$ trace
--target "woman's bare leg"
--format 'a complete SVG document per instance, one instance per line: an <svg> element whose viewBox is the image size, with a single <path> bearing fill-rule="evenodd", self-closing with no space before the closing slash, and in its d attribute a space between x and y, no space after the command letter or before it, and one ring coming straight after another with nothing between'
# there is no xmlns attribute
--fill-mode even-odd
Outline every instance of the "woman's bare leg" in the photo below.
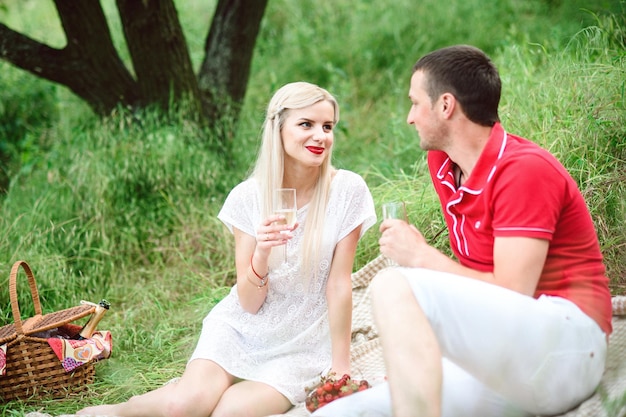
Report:
<svg viewBox="0 0 626 417"><path fill-rule="evenodd" d="M286 397L270 386L264 383L251 381L241 381L229 387L220 399L211 417L260 417L269 415L285 413L292 405Z"/></svg>
<svg viewBox="0 0 626 417"><path fill-rule="evenodd" d="M189 417L207 417L212 413L221 396L234 382L234 378L213 361L197 359L189 363L182 377L177 381L141 395L132 397L128 401L117 404L110 404L90 407L81 410L76 414L87 415L130 417L166 417L174 415L183 415Z"/></svg>

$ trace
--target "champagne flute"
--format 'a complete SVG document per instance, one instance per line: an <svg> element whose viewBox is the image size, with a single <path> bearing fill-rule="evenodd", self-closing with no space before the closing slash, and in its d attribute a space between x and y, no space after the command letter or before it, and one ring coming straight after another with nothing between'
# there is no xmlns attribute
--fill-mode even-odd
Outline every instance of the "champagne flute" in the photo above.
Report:
<svg viewBox="0 0 626 417"><path fill-rule="evenodd" d="M296 190L292 188L280 188L275 190L274 195L274 214L284 216L285 220L279 220L276 224L285 224L291 227L295 226L296 220L297 205L296 200ZM285 244L284 249L284 262L287 262L287 250ZM287 231L283 231L280 233L288 233Z"/></svg>
<svg viewBox="0 0 626 417"><path fill-rule="evenodd" d="M383 203L382 208L382 216L383 220L390 219L395 219L402 220L408 223L408 216L407 218L405 203L395 201L391 202ZM387 258L387 264L390 266L398 266L397 262L390 260L392 259Z"/></svg>

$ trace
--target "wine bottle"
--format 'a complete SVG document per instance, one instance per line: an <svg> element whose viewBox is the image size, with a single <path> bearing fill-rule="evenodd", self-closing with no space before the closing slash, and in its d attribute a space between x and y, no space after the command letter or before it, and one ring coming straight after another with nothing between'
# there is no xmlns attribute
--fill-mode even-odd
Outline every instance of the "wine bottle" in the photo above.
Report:
<svg viewBox="0 0 626 417"><path fill-rule="evenodd" d="M110 308L110 303L103 299L97 304L94 312L87 323L83 327L79 333L72 339L76 340L82 340L90 338L96 330L96 327L104 315Z"/></svg>

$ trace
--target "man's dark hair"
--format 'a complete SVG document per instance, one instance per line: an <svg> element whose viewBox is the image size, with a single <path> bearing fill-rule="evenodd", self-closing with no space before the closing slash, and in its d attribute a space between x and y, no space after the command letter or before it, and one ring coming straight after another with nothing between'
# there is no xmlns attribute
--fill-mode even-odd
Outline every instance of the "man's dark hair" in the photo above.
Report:
<svg viewBox="0 0 626 417"><path fill-rule="evenodd" d="M427 93L433 102L442 94L448 92L455 96L465 114L471 121L484 126L492 126L499 121L498 109L501 93L501 81L496 67L485 53L479 49L469 45L456 45L434 51L420 58L413 67L413 72L422 71L426 75Z"/></svg>

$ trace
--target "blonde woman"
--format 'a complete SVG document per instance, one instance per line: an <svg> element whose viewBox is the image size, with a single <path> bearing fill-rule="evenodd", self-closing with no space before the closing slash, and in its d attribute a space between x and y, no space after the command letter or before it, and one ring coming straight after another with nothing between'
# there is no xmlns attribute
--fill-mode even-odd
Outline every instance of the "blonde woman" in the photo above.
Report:
<svg viewBox="0 0 626 417"><path fill-rule="evenodd" d="M325 90L311 83L298 82L284 85L275 94L268 105L260 151L252 175L232 190L218 216L233 233L235 242L237 282L229 294L206 316L197 346L181 378L154 391L132 398L125 403L92 407L82 410L78 414L127 416L246 417L263 416L286 412L292 405L304 400L306 386L314 385L321 373L330 369L340 375L350 372L350 346L352 302L351 275L358 240L376 221L373 201L364 179L352 172L333 168L331 159L335 128L339 118L339 109L336 99ZM282 224L283 216L275 215L272 195L276 188L295 188L297 199L297 223L292 227Z"/></svg>

